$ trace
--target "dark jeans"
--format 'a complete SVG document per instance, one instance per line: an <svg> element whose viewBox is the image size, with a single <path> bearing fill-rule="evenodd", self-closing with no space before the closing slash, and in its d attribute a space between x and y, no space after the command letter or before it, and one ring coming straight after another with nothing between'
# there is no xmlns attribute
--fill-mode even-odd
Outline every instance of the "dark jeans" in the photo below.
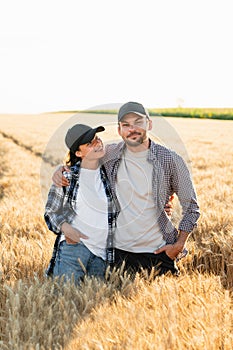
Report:
<svg viewBox="0 0 233 350"><path fill-rule="evenodd" d="M168 257L166 253L162 252L158 254L148 253L134 253L122 250L115 248L115 263L117 267L120 267L124 260L125 264L125 270L131 273L141 272L142 268L147 270L150 273L153 267L154 268L156 275L162 275L170 271L174 275L179 275L179 270L177 266L175 261Z"/></svg>

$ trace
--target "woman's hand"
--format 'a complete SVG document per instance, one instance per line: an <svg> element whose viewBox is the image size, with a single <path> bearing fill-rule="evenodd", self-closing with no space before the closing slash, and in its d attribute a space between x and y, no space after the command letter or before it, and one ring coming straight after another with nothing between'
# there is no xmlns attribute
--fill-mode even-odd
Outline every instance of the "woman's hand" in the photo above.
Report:
<svg viewBox="0 0 233 350"><path fill-rule="evenodd" d="M88 236L84 235L86 234L83 234L78 230L74 228L69 224L66 222L65 222L61 225L61 229L65 236L67 243L71 243L72 244L80 242L80 238L84 239L88 239Z"/></svg>
<svg viewBox="0 0 233 350"><path fill-rule="evenodd" d="M168 216L171 217L173 212L173 203L174 195L173 195L169 197L169 200L167 204L166 202L164 209Z"/></svg>

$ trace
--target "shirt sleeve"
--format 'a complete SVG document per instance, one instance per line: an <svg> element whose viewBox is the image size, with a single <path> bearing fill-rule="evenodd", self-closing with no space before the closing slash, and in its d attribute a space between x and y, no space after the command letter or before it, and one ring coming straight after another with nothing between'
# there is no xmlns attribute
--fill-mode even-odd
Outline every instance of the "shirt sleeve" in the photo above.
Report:
<svg viewBox="0 0 233 350"><path fill-rule="evenodd" d="M64 214L63 205L65 193L63 187L58 187L54 185L52 185L49 192L47 202L45 208L44 218L49 230L53 231L55 234L59 234L61 231L61 225L65 222L67 221L65 216Z"/></svg>
<svg viewBox="0 0 233 350"><path fill-rule="evenodd" d="M196 194L191 176L187 166L183 159L179 155L174 152L173 155L173 165L172 182L174 191L177 195L182 208L182 218L179 224L179 230L181 230L190 233L197 224L197 221L200 215L200 212Z"/></svg>

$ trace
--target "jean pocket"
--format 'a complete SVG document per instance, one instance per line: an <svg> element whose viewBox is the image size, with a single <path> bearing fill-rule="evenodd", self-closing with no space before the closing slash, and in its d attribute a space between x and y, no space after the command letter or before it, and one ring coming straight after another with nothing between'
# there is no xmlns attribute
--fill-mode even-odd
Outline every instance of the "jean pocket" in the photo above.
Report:
<svg viewBox="0 0 233 350"><path fill-rule="evenodd" d="M65 245L68 246L72 246L70 247L75 246L77 246L81 243L79 242L71 243L67 243L67 241L64 241Z"/></svg>

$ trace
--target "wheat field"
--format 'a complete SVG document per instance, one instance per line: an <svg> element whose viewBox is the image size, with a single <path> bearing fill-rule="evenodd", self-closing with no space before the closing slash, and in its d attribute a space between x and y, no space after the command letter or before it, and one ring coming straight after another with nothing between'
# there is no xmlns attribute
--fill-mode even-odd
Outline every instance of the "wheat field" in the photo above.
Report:
<svg viewBox="0 0 233 350"><path fill-rule="evenodd" d="M121 271L106 272L106 281L99 281L94 278L85 280L79 289L71 283L62 284L45 278L44 273L50 258L55 237L47 228L43 219L44 203L54 169L65 157L64 136L68 126L78 121L93 125L105 124L106 132L103 136L105 143L118 139L114 115L74 115L67 113L37 115L0 115L0 281L0 299L1 303L0 318L0 349L20 350L85 349L113 350L152 349L166 350L183 349L231 350L233 346L233 212L232 208L233 188L233 121L165 118L162 124L154 117L155 133L157 128L159 140L175 149L182 144L180 149L185 155L191 169L198 196L201 212L199 223L188 242L189 255L179 263L181 274L179 278L167 275L155 279L151 276L138 276L133 280ZM179 220L175 209L174 220Z"/></svg>

